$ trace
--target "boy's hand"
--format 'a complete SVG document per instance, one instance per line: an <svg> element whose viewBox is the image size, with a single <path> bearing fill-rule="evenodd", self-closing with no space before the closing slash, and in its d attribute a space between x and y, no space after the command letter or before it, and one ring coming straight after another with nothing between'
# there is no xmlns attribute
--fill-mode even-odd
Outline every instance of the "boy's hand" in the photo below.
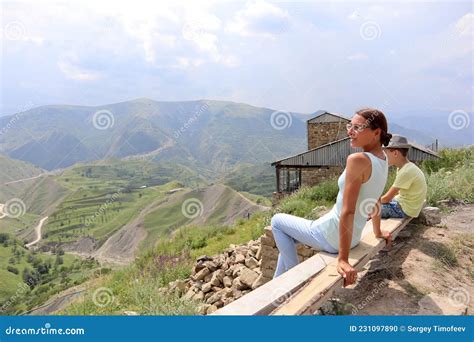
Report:
<svg viewBox="0 0 474 342"><path fill-rule="evenodd" d="M375 237L379 238L383 238L387 241L386 242L387 249L391 249L392 245L392 236L390 232L384 231L382 229L381 234Z"/></svg>

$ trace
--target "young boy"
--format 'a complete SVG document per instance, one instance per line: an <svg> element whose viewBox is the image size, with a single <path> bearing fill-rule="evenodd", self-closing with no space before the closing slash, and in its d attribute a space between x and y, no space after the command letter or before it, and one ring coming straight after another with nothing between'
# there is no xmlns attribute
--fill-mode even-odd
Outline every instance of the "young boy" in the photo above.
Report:
<svg viewBox="0 0 474 342"><path fill-rule="evenodd" d="M397 172L395 180L392 186L386 194L381 197L382 208L381 213L381 218L387 218L391 217L396 218L413 217L417 217L421 210L426 197L427 187L425 177L422 171L414 163L410 162L407 158L408 151L411 145L408 143L407 138L399 135L394 134L388 146L384 148L388 159L389 166L393 165L397 167Z"/></svg>

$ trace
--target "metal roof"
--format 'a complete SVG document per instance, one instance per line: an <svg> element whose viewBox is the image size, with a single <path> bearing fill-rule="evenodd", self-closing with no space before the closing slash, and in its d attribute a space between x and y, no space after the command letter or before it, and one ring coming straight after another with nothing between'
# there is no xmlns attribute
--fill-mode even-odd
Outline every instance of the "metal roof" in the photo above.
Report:
<svg viewBox="0 0 474 342"><path fill-rule="evenodd" d="M317 167L322 166L345 166L347 158L351 153L363 151L359 148L350 148L350 138L346 137L341 139L318 147L296 155L292 156L273 162L271 165L303 167L309 167L313 166ZM432 160L439 158L436 153L425 147L409 142L412 146L408 153L408 159L413 161Z"/></svg>
<svg viewBox="0 0 474 342"><path fill-rule="evenodd" d="M308 123L329 123L333 122L350 121L351 119L344 116L340 114L331 113L327 112L324 112L312 118L307 120Z"/></svg>

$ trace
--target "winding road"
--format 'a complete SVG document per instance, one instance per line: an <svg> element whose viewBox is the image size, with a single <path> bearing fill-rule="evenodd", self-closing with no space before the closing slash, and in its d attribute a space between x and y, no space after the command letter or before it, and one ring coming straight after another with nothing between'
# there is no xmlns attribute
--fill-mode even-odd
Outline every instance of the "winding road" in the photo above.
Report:
<svg viewBox="0 0 474 342"><path fill-rule="evenodd" d="M38 224L35 228L35 231L37 236L35 240L25 245L26 248L28 248L39 242L41 239L41 229L44 223L48 218L48 215L40 220Z"/></svg>

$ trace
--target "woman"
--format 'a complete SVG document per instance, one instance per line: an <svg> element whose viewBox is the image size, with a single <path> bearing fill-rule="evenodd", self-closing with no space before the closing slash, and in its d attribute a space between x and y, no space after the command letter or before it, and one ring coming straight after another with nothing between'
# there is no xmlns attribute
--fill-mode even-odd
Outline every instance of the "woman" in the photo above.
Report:
<svg viewBox="0 0 474 342"><path fill-rule="evenodd" d="M389 244L392 238L389 233L380 231L380 205L379 200L387 180L388 172L388 165L387 158L382 149L382 145L387 146L392 136L387 130L387 123L384 113L375 109L368 108L357 111L347 126L351 148L361 147L364 152L353 153L347 158L346 167L338 180L339 191L336 202L330 212L314 221L291 215L280 213L273 216L271 222L272 229L276 244L279 250L278 260L274 278L298 264L295 242L299 241L318 250L322 250L332 253L339 253L337 270L344 278L344 286L352 284L356 281L357 272L348 262L349 250L359 243L363 229L369 216L373 218L374 233L378 237L385 238Z"/></svg>

